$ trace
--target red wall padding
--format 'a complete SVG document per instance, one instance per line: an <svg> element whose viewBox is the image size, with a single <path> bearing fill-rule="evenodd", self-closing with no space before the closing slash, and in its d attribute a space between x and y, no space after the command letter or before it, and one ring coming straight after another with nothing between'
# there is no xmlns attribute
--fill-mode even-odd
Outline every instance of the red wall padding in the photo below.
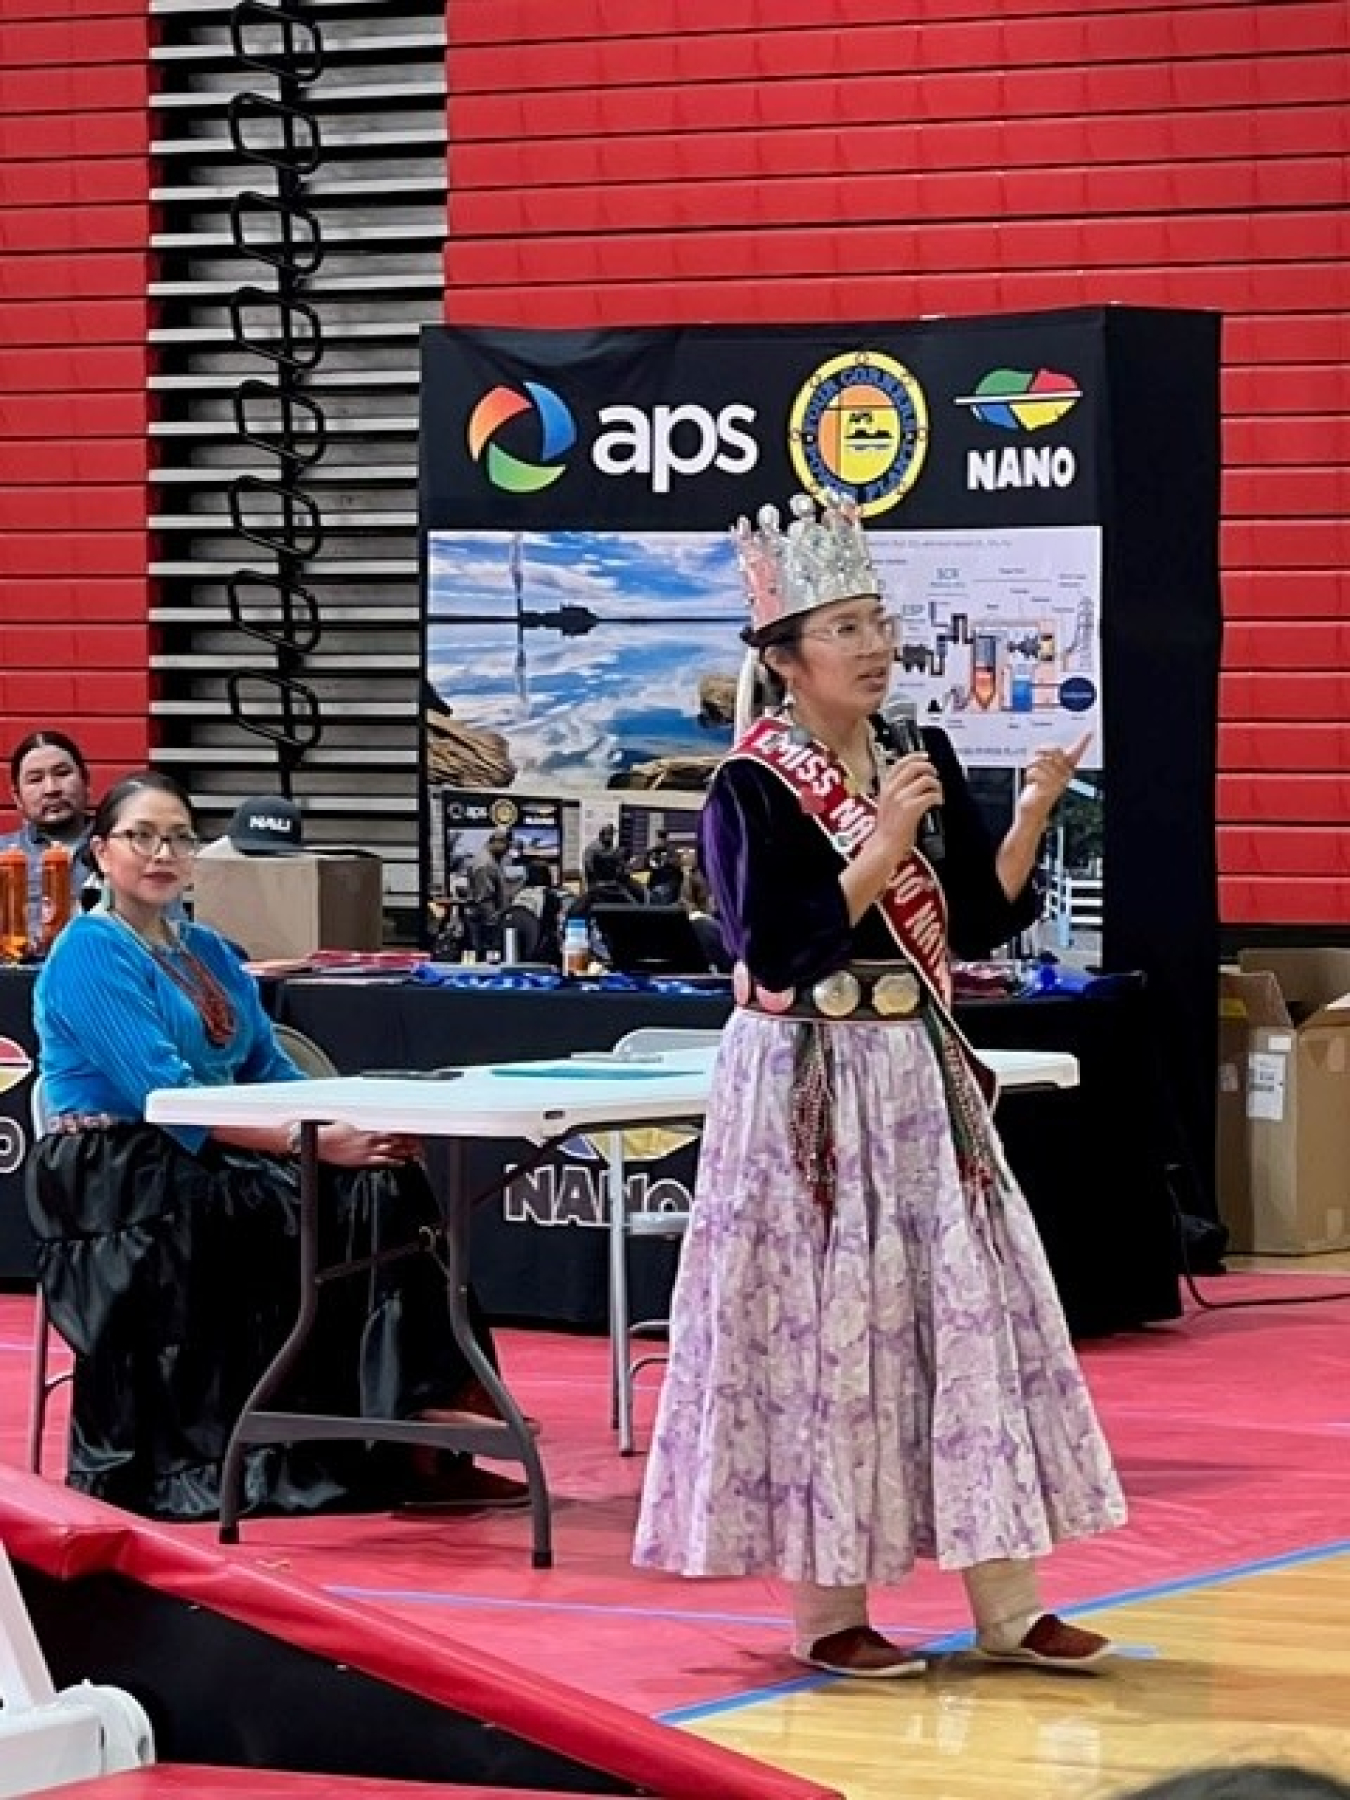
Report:
<svg viewBox="0 0 1350 1800"><path fill-rule="evenodd" d="M127 1583L176 1599L205 1620L227 1621L443 1707L459 1711L573 1760L599 1786L630 1788L667 1800L842 1800L836 1790L757 1761L495 1658L482 1644L426 1635L415 1626L300 1583L284 1570L250 1565L247 1561L14 1469L0 1466L0 1537L14 1561L65 1583L112 1572ZM178 1696L167 1690L159 1696L159 1708L171 1722ZM477 1793L447 1781L441 1790L448 1796ZM404 1791L402 1782L389 1782L390 1800ZM265 1775L248 1792L266 1794Z"/></svg>
<svg viewBox="0 0 1350 1800"><path fill-rule="evenodd" d="M1223 553L1227 618L1219 807L1225 917L1232 923L1349 921L1334 760L1350 677L1347 595L1350 477L1350 11L1341 0L1113 0L1109 11L1081 0L718 0L568 0L458 0L448 8L452 200L446 314L460 321L589 326L719 320L762 322L983 312L1114 301L1212 307L1225 313ZM4 663L0 723L7 743L34 725L64 723L98 746L104 775L146 754L145 680L100 662L105 640L84 632L75 669L41 654L41 631L79 625L133 626L147 646L147 367L151 17L145 0L7 0L0 128L0 621L40 629L35 664Z"/></svg>
<svg viewBox="0 0 1350 1800"><path fill-rule="evenodd" d="M31 729L54 726L71 730L87 753L98 785L146 759L149 715L147 354L150 209L150 19L146 0L5 0L4 65L0 73L0 760Z"/></svg>
<svg viewBox="0 0 1350 1800"><path fill-rule="evenodd" d="M667 0L457 0L448 9L452 194L445 313L456 322L589 327L713 321L784 322L1006 311L1108 302L1213 308L1225 314L1223 554L1227 619L1218 802L1223 915L1228 923L1350 924L1348 733L1340 728L1350 691L1350 13L1343 0L1191 0L1191 4L1018 0Z"/></svg>

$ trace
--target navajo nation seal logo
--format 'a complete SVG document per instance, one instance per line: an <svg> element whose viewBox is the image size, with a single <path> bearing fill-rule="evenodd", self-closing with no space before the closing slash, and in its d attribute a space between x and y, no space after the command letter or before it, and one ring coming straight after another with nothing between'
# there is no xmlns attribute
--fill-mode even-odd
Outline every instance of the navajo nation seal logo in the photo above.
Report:
<svg viewBox="0 0 1350 1800"><path fill-rule="evenodd" d="M927 454L929 426L927 401L919 382L905 366L884 353L864 350L838 355L815 370L795 396L789 420L789 447L794 470L805 488L819 499L829 490L853 498L865 518L887 511L905 497L919 477Z"/></svg>

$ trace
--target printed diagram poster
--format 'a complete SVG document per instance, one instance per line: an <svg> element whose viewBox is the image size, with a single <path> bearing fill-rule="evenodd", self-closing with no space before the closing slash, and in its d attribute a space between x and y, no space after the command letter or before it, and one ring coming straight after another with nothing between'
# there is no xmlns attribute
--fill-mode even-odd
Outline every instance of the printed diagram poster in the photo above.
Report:
<svg viewBox="0 0 1350 1800"><path fill-rule="evenodd" d="M963 762L971 769L1021 768L1036 749L1053 745L1066 747L1091 732L1080 770L1100 770L1102 689L1100 660L1101 532L1097 526L1058 526L989 532L947 531L873 533L873 553L883 577L888 607L898 618L897 667L892 697L913 700L921 720L944 727Z"/></svg>

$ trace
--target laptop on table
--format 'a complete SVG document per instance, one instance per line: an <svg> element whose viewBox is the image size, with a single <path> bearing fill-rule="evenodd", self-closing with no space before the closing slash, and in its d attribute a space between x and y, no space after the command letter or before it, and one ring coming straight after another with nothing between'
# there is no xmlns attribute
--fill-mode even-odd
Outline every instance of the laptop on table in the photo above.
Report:
<svg viewBox="0 0 1350 1800"><path fill-rule="evenodd" d="M628 975L655 977L674 977L721 987L728 986L728 977L714 975L706 952L684 907L676 905L597 903L590 908L590 921L605 947L611 968Z"/></svg>

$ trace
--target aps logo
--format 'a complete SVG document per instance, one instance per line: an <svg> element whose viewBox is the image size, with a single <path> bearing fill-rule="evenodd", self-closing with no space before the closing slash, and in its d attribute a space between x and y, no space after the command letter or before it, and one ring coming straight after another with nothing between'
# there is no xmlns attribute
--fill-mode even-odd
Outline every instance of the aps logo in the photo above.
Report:
<svg viewBox="0 0 1350 1800"><path fill-rule="evenodd" d="M884 353L867 350L838 355L817 368L799 389L789 415L789 447L794 470L805 487L819 497L828 490L852 496L865 518L887 511L907 495L921 475L928 449L929 420L926 396L916 377L901 363Z"/></svg>
<svg viewBox="0 0 1350 1800"><path fill-rule="evenodd" d="M654 494L668 494L675 479L701 474L710 468L737 475L749 472L759 461L759 447L750 430L757 418L753 406L734 402L714 412L696 403L657 404L648 409L626 403L599 408L595 418L599 429L589 447L590 462L603 477L636 476L646 480ZM571 409L554 390L534 380L523 380L519 389L500 383L476 402L466 427L468 452L497 489L520 496L548 489L567 471L562 459L578 440L578 426ZM533 417L533 427L523 423L527 414Z"/></svg>
<svg viewBox="0 0 1350 1800"><path fill-rule="evenodd" d="M565 471L566 465L560 460L577 440L576 424L569 409L554 391L538 382L524 381L524 392L505 385L497 385L476 403L467 426L467 443L471 459L483 465L489 481L498 488L514 495L538 492L554 484ZM504 448L500 439L507 425L527 414L534 414L537 460L529 460ZM524 433L519 429L511 435L517 442Z"/></svg>

